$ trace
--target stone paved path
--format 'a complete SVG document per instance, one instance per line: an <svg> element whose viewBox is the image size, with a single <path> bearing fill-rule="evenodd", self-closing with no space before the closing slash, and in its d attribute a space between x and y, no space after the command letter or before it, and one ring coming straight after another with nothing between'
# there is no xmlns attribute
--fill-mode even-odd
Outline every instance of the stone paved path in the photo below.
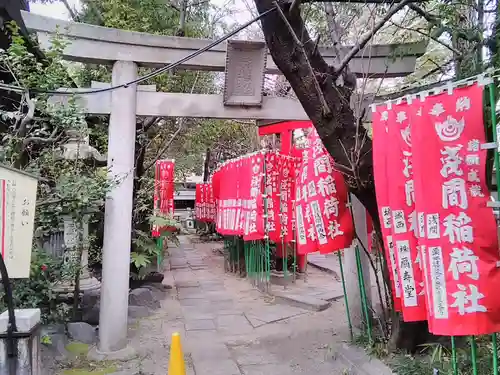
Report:
<svg viewBox="0 0 500 375"><path fill-rule="evenodd" d="M162 302L162 307L154 316L131 323L131 345L140 353L140 360L128 363L131 374L160 375L166 375L168 367L169 345L172 332L181 333L188 374L205 375L274 375L305 374L326 375L341 374L353 367L352 361L341 360L335 353L349 337L342 301L333 302L331 307L322 312L313 312L300 308L275 303L272 296L265 296L253 288L248 281L231 274L224 274L222 257L212 250L216 243L192 244L187 237L181 237L181 246L170 250L170 270L165 272L165 283L174 285L171 295ZM329 287L339 289L338 282L331 276L316 270L310 272L307 285L297 285L297 289L312 290L315 284L322 287L321 292ZM369 374L360 370L349 374ZM376 374L386 374L378 370Z"/></svg>

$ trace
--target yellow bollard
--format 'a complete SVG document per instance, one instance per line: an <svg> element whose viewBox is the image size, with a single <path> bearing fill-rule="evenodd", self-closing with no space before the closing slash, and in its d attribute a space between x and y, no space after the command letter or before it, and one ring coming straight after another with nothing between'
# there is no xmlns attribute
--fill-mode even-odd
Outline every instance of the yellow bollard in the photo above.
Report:
<svg viewBox="0 0 500 375"><path fill-rule="evenodd" d="M170 349L170 355L168 371L168 375L186 375L184 359L181 342L180 334L176 332L172 334L172 339Z"/></svg>

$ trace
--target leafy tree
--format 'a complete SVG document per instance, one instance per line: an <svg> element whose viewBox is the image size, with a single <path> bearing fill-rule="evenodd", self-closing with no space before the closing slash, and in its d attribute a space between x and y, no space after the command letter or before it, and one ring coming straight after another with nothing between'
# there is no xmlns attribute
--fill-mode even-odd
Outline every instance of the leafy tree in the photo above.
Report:
<svg viewBox="0 0 500 375"><path fill-rule="evenodd" d="M70 308L64 304L56 306L53 288L57 282L64 280L74 282L77 289L81 263L79 258L66 262L51 258L41 250L42 245L53 233L61 231L64 217L69 216L78 223L85 214L98 211L102 207L105 195L113 183L98 173L94 165L78 159L70 160L64 157L64 152L70 140L83 142L88 133L85 117L70 98L70 106L64 107L51 105L44 94L34 95L20 89L6 97L8 105L0 109L0 158L2 163L31 173L39 177L35 218L35 238L33 261L30 280L15 280L14 285L14 297L17 302L17 307L40 307L45 311L44 319L62 318ZM62 62L62 50L65 44L59 37L55 37L51 48L45 52L45 59L41 61L28 49L26 41L20 36L16 25L10 24L8 28L12 42L8 50L0 52L0 69L10 75L16 87L36 87L46 91L73 84ZM80 241L77 253L81 255L82 241Z"/></svg>
<svg viewBox="0 0 500 375"><path fill-rule="evenodd" d="M454 74L458 79L482 71L487 64L496 67L498 59L498 36L495 32L488 34L485 22L486 3L481 0L477 3L463 2L433 1L420 5L404 0L396 4L388 5L362 4L340 4L321 12L322 4L304 5L301 10L300 2L286 3L282 2L279 9L263 18L261 22L264 35L274 61L286 78L318 132L325 146L336 161L338 169L344 173L349 190L358 197L373 218L375 227L381 239L373 174L372 147L370 136L358 120L350 106L351 97L360 83L348 68L349 56L338 49L338 58L334 66L329 66L315 47L320 40L324 41L327 33L331 45L336 48L347 41L355 41L356 48L353 52L362 50L371 41L377 42L402 29L414 35L419 34L420 38L437 44L447 51L443 56L450 56L449 62L443 62L447 58L442 58L431 73ZM421 323L403 324L394 318L393 333L393 342L398 346L413 350L426 340L426 336L418 333L426 330L425 322ZM259 13L263 13L277 5L273 0L254 0ZM315 31L306 15L310 7L320 27ZM482 50L486 44L491 51L491 59L484 63ZM488 11L495 13L494 32L498 27L498 3ZM364 23L365 27L355 28L356 20ZM339 32L347 30L344 36Z"/></svg>

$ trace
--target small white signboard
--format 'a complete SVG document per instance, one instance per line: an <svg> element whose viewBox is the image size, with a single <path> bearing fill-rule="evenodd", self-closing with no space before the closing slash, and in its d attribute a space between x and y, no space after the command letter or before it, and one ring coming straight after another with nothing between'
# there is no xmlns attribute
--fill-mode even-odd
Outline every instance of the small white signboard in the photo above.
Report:
<svg viewBox="0 0 500 375"><path fill-rule="evenodd" d="M36 203L37 183L37 178L22 171L0 165L0 250L8 270L9 278L29 278L30 274L30 267L34 226L34 219Z"/></svg>

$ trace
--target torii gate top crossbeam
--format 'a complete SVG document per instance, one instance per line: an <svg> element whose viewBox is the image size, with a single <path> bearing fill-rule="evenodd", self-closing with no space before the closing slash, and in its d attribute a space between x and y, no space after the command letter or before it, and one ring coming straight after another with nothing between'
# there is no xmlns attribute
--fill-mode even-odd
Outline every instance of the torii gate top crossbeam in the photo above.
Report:
<svg viewBox="0 0 500 375"><path fill-rule="evenodd" d="M154 68L175 62L208 45L213 40L190 38L163 36L102 27L81 23L70 22L42 16L26 12L21 12L27 28L37 32L40 45L44 48L50 47L50 38L56 31L70 39L70 43L64 51L64 56L69 60L87 63L110 64L117 60L126 61L133 61L143 66ZM358 53L350 64L350 68L357 76L375 78L406 76L414 71L416 58L424 54L427 44L419 42L397 45L371 45ZM179 67L194 70L225 71L226 43L222 43L210 50L188 61ZM333 64L335 56L332 49L326 48L319 48L321 53L329 64ZM266 73L281 74L270 56L268 55ZM352 47L342 47L347 50Z"/></svg>

